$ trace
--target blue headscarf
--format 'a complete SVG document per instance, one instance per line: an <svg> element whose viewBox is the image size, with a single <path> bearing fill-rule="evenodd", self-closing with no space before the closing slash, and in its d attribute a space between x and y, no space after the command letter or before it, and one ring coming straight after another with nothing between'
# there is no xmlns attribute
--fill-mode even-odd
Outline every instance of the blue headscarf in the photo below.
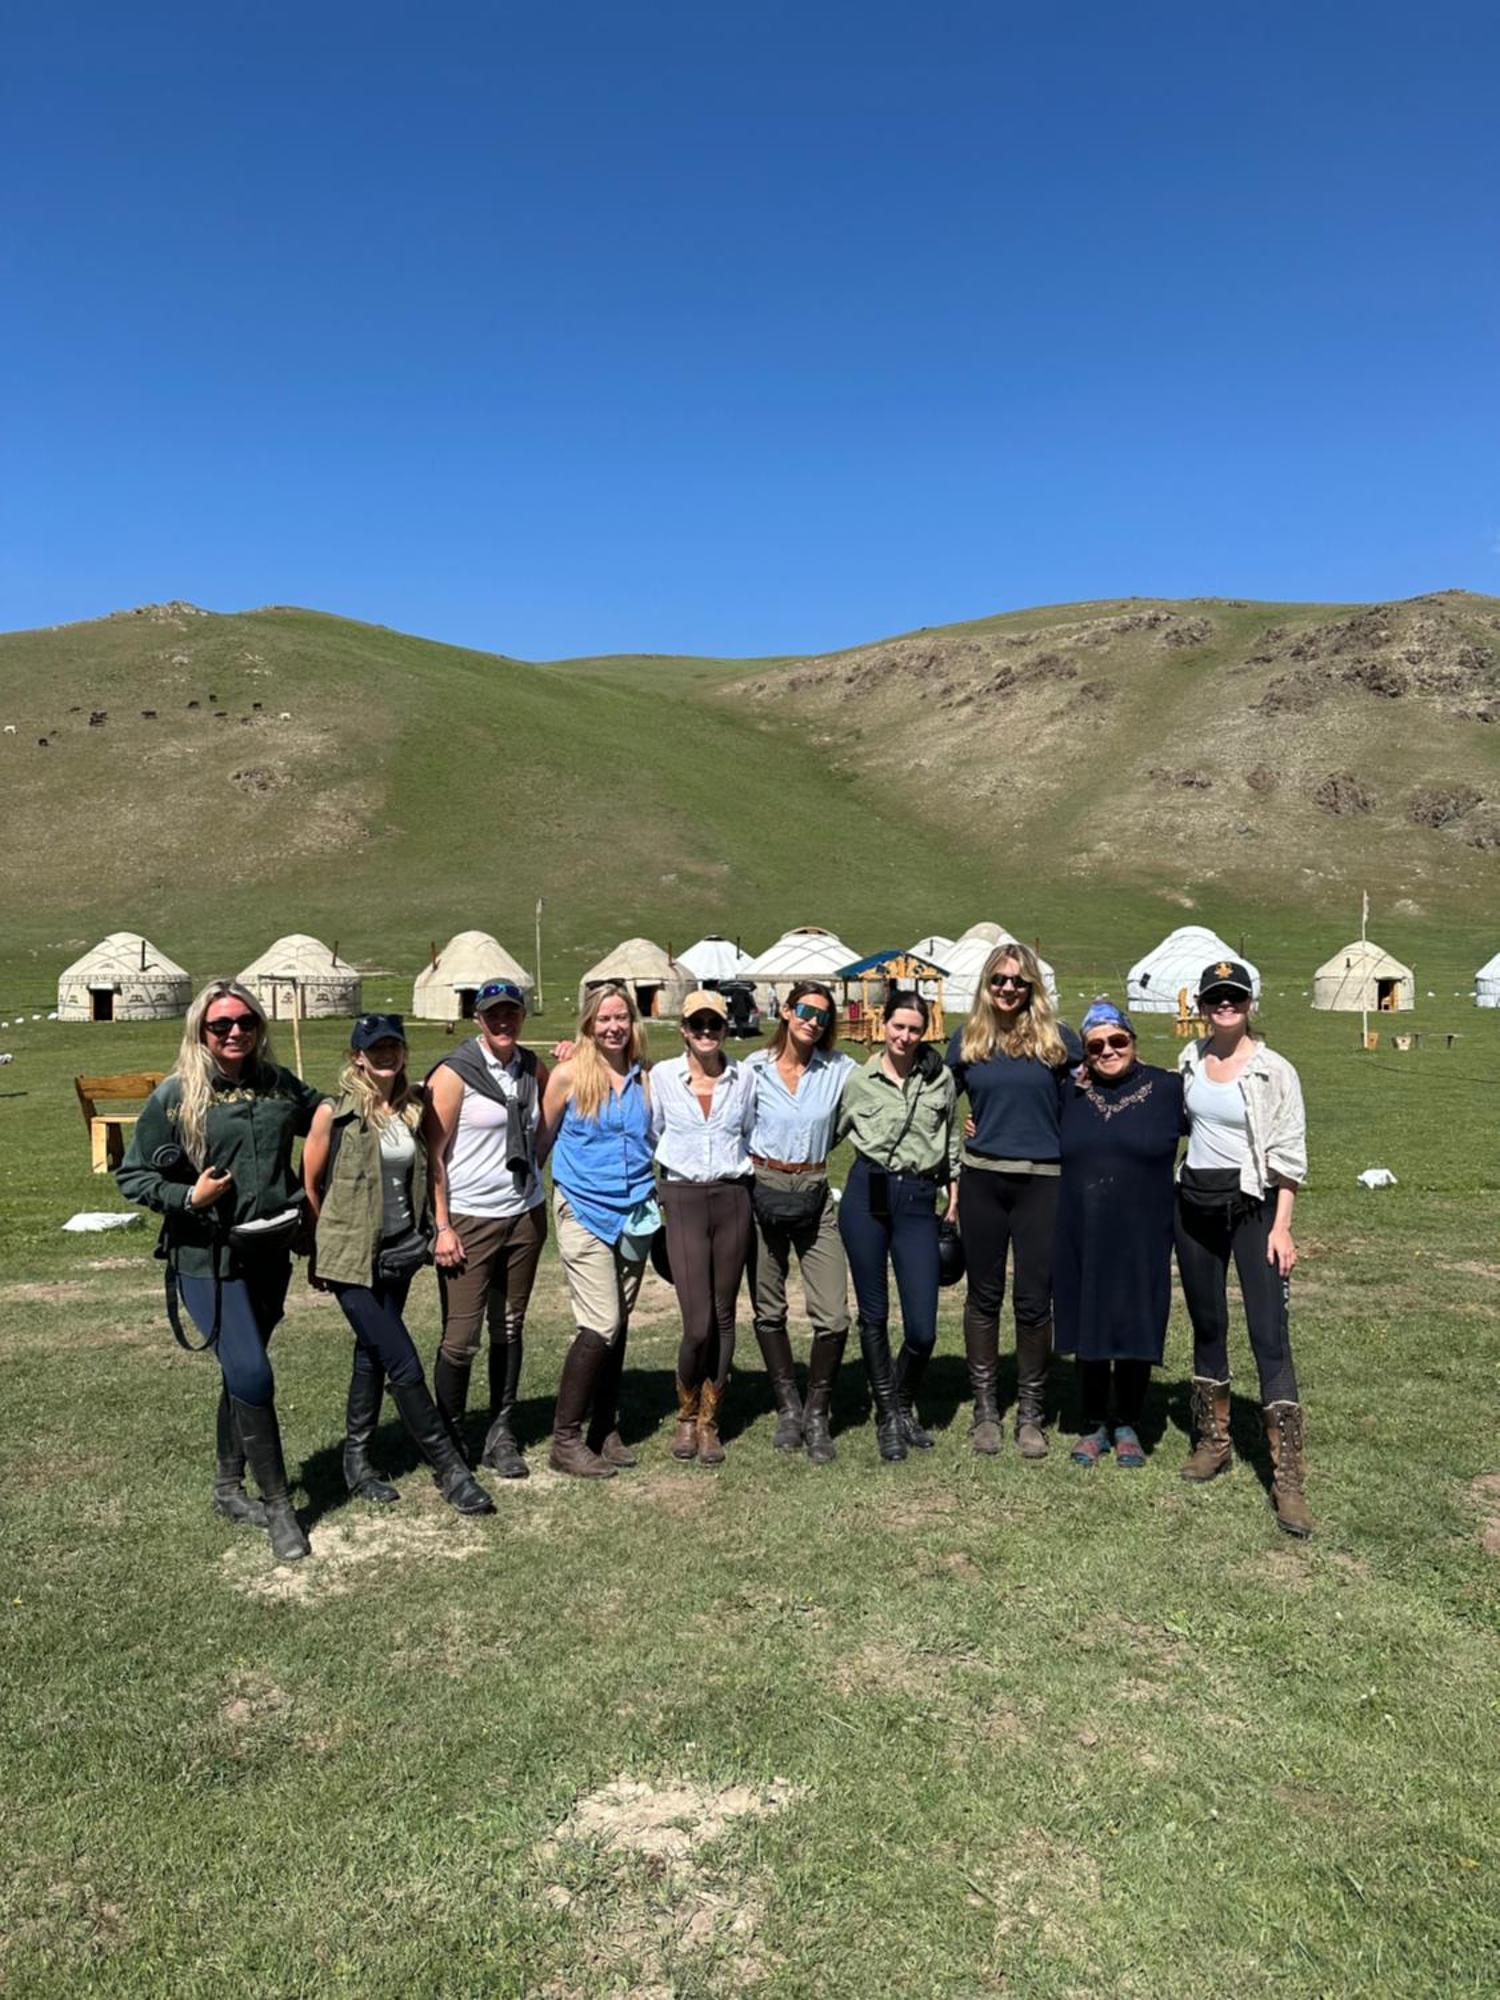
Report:
<svg viewBox="0 0 1500 2000"><path fill-rule="evenodd" d="M1101 995L1091 1002L1082 1019L1079 1032L1081 1036L1086 1036L1095 1026L1117 1026L1134 1037L1136 1032L1128 1014Z"/></svg>

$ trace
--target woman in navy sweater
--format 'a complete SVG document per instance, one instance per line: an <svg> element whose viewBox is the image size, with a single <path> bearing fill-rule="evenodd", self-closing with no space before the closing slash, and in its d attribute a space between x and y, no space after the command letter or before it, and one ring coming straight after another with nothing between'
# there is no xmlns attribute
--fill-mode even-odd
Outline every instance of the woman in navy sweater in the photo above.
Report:
<svg viewBox="0 0 1500 2000"><path fill-rule="evenodd" d="M970 1016L951 1038L947 1059L960 1092L967 1092L970 1105L959 1190L959 1221L965 1249L968 1282L963 1315L966 1356L975 1400L971 1440L977 1453L994 1454L1002 1445L997 1392L999 1317L1004 1298L1008 1257L1014 1256L1013 1298L1017 1361L1016 1437L1023 1458L1045 1458L1044 1404L1051 1345L1052 1262L1060 1170L1059 1132L1064 1091L1081 1050L1077 1037L1054 1014L1038 962L1030 948L1009 939L998 945L985 964Z"/></svg>

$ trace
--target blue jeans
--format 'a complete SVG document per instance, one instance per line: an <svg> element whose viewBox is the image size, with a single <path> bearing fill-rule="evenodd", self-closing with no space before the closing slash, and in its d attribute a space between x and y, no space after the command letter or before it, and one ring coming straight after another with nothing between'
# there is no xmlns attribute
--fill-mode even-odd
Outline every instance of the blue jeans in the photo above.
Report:
<svg viewBox="0 0 1500 2000"><path fill-rule="evenodd" d="M868 1324L887 1324L890 1315L888 1265L894 1264L905 1343L917 1351L930 1352L935 1345L940 1272L937 1186L931 1178L888 1174L888 1216L871 1215L869 1193L871 1165L862 1155L857 1155L839 1206L838 1223L853 1281L859 1319Z"/></svg>
<svg viewBox="0 0 1500 2000"><path fill-rule="evenodd" d="M274 1262L223 1282L219 1300L219 1332L214 1348L229 1396L248 1405L267 1407L274 1401L274 1379L267 1350L271 1335L282 1317L291 1273L290 1259ZM178 1276L181 1299L198 1330L207 1339L214 1329L215 1283L211 1277Z"/></svg>
<svg viewBox="0 0 1500 2000"><path fill-rule="evenodd" d="M422 1365L402 1316L412 1277L379 1280L372 1287L330 1282L330 1287L355 1336L354 1373L372 1374L402 1386L423 1381Z"/></svg>

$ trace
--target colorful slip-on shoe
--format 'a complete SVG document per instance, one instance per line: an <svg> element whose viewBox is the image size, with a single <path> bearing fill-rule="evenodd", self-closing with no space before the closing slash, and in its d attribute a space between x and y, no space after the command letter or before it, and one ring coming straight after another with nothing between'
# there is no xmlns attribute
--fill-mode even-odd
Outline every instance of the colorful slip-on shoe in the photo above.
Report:
<svg viewBox="0 0 1500 2000"><path fill-rule="evenodd" d="M1146 1457L1136 1431L1128 1425L1116 1426L1113 1433L1113 1444L1117 1465L1123 1468L1136 1469L1145 1466Z"/></svg>
<svg viewBox="0 0 1500 2000"><path fill-rule="evenodd" d="M1087 1467L1096 1466L1103 1455L1107 1454L1111 1448L1110 1434L1107 1429L1101 1427L1080 1437L1070 1452L1070 1462Z"/></svg>

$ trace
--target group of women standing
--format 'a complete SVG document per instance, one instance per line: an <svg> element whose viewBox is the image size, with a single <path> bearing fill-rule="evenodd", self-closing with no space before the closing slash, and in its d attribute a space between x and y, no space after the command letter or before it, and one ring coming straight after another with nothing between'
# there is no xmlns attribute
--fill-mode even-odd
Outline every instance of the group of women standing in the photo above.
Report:
<svg viewBox="0 0 1500 2000"><path fill-rule="evenodd" d="M719 1422L734 1356L739 1289L748 1274L754 1326L776 1407L774 1447L824 1465L835 1456L831 1402L847 1339L850 1277L880 1456L891 1462L932 1445L917 1406L936 1339L941 1227L957 1222L968 1276L963 1318L976 1453L1002 1450L998 1329L1009 1273L1016 1335L1015 1441L1024 1459L1045 1458L1050 1354L1074 1354L1084 1415L1073 1461L1143 1464L1139 1425L1151 1367L1162 1361L1174 1244L1194 1333L1192 1481L1214 1478L1230 1466L1227 1270L1236 1267L1262 1385L1278 1521L1299 1536L1312 1530L1303 1495L1302 1422L1287 1334L1292 1202L1306 1168L1302 1100L1294 1069L1249 1033L1250 977L1231 961L1205 969L1198 1001L1209 1031L1171 1073L1139 1063L1133 1024L1109 1002L1095 1002L1076 1035L1056 1019L1033 952L1007 941L990 956L973 1010L940 1055L922 994L890 993L881 1045L862 1066L838 1049L834 994L818 981L792 986L770 1042L739 1063L726 1055L727 1007L717 992L690 993L681 1010L682 1054L651 1067L638 1011L625 987L597 988L552 1068L523 1046L525 992L496 980L476 995L477 1032L414 1084L399 1015L360 1016L335 1099L325 1100L273 1060L267 1018L246 987L218 980L193 1002L176 1067L145 1108L118 1177L125 1196L161 1212L170 1311L183 1305L222 1368L214 1507L229 1519L265 1527L279 1560L309 1553L287 1492L267 1349L284 1305L299 1222L314 1284L334 1294L354 1337L342 1468L351 1494L388 1505L398 1494L369 1459L385 1388L446 1499L463 1513L494 1509L467 1458L463 1427L472 1370L487 1323L490 1414L480 1465L507 1479L528 1476L513 1427L528 1306L548 1228L542 1170L550 1157L558 1248L575 1323L558 1386L549 1465L568 1475L607 1479L637 1463L619 1430L619 1397L630 1322L648 1256L669 1268L681 1311L673 1456L716 1466L725 1458ZM442 1327L430 1391L404 1315L411 1278L425 1261L437 1263ZM800 1393L787 1318L794 1261L813 1337ZM829 1187L829 1156L847 1138L855 1158L840 1199ZM890 1272L901 1326L892 1349ZM303 1139L299 1189L291 1148Z"/></svg>

